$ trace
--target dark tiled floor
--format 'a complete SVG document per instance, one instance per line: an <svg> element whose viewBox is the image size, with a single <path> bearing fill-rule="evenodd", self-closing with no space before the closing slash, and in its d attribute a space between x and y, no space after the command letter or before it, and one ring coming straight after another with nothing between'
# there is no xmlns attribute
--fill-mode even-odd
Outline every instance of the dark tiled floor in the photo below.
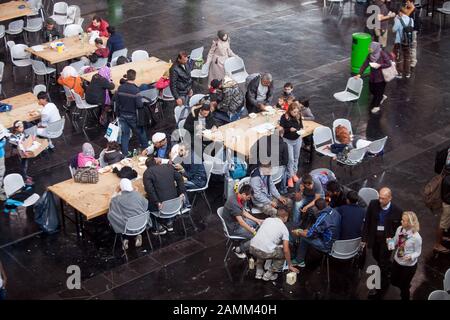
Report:
<svg viewBox="0 0 450 320"><path fill-rule="evenodd" d="M233 50L244 59L248 72L270 71L274 77L276 93L279 93L284 82L293 81L297 95L309 95L312 109L320 123L330 125L335 118L347 117L351 120L355 133L372 140L389 135L384 159L372 159L350 172L334 165L333 169L343 182L356 189L362 186L378 187L386 185L392 188L395 200L404 208L417 212L422 225L423 253L412 285L413 299L425 299L432 290L442 287L443 274L450 265L449 256L435 257L431 251L438 220L425 207L421 200L421 189L432 176L435 152L450 144L450 112L449 97L450 73L447 60L450 43L449 28L440 30L437 19L424 18L424 30L419 38L418 63L411 79L391 82L387 87L388 100L384 103L382 115L372 116L368 111L369 94L366 84L358 105L346 106L335 101L332 94L343 89L349 74L351 33L363 30L365 6L357 4L350 15L347 10L340 20L336 13L329 15L322 12L322 2L250 0L198 1L101 1L74 0L81 8L86 21L96 13L107 17L123 33L128 50L146 49L153 55L166 60L173 59L178 51L204 46L206 53L217 29L229 30ZM215 216L209 214L204 203L200 200L192 213L199 232L189 228L187 239L178 224L174 234L164 236L161 248L157 237L150 236L156 251L150 252L146 240L142 248L129 250L129 264L124 263L119 247L112 256L113 235L102 220L89 223L87 227L92 230L95 224L102 231L96 239L78 240L70 223L66 231L49 236L40 233L29 212L27 218L0 217L0 257L9 275L8 296L12 299L316 299L367 299L366 273L360 274L344 263L331 261L331 287L327 290L325 270L320 268L320 255L312 255L307 268L301 272L296 285L290 286L282 280L266 283L253 279L253 273L245 269L245 263L233 257L224 266L225 242L221 227ZM86 138L68 123L65 132L67 143L56 141L57 151L31 161L30 174L35 178L37 192L42 193L46 187L70 177L67 166L69 158L77 152ZM6 63L3 87L7 95L11 96L29 91L31 84L28 70L18 70L15 84L11 79L11 63ZM73 264L79 265L82 272L82 289L74 291L66 289L67 267ZM208 195L214 211L222 205L223 181L214 176ZM103 128L87 131L97 153L105 145ZM301 171L328 166L328 160L315 156L312 164L301 165ZM18 172L17 158L8 154L6 161L7 173ZM398 299L398 289L391 287L386 294L385 299ZM51 93L53 99L61 106L61 94L55 87ZM0 48L0 61L8 61L4 51ZM204 83L196 86L197 91L204 90ZM162 126L170 133L170 123ZM367 265L374 263L369 253Z"/></svg>

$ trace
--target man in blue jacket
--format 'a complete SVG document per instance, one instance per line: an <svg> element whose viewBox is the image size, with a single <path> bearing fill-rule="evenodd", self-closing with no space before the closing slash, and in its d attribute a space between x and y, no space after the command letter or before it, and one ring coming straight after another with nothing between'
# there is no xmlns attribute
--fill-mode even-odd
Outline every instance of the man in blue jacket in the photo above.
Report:
<svg viewBox="0 0 450 320"><path fill-rule="evenodd" d="M110 36L107 41L106 45L109 50L109 54L108 61L110 62L112 58L112 54L116 51L121 50L125 48L124 42L122 37L121 34L117 33L114 26L108 26L107 30L110 35Z"/></svg>
<svg viewBox="0 0 450 320"><path fill-rule="evenodd" d="M345 240L354 239L362 236L363 225L366 213L366 209L358 205L358 201L359 199L357 191L349 191L347 194L347 204L337 208L338 213L341 215L341 223L340 240Z"/></svg>

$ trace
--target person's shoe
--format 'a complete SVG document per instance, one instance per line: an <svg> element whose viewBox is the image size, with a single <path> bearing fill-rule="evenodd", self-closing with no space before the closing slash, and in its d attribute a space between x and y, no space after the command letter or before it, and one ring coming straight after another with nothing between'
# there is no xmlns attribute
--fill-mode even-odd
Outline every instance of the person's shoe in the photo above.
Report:
<svg viewBox="0 0 450 320"><path fill-rule="evenodd" d="M371 111L372 114L375 114L379 112L380 111L380 107L374 107Z"/></svg>
<svg viewBox="0 0 450 320"><path fill-rule="evenodd" d="M256 270L255 279L261 280L259 279L262 279L264 274L264 270L262 269L258 269Z"/></svg>
<svg viewBox="0 0 450 320"><path fill-rule="evenodd" d="M298 266L300 263L301 262L296 259L292 259L291 262L292 265L294 266Z"/></svg>
<svg viewBox="0 0 450 320"><path fill-rule="evenodd" d="M406 77L406 78L410 78L411 76L411 74L407 74Z"/></svg>
<svg viewBox="0 0 450 320"><path fill-rule="evenodd" d="M395 77L398 79L402 79L403 78L402 74L399 74Z"/></svg>
<svg viewBox="0 0 450 320"><path fill-rule="evenodd" d="M380 103L380 104L384 104L383 103L388 97L385 95L383 95L383 97Z"/></svg>
<svg viewBox="0 0 450 320"><path fill-rule="evenodd" d="M138 235L136 236L135 245L137 247L141 247L142 245L142 235Z"/></svg>
<svg viewBox="0 0 450 320"><path fill-rule="evenodd" d="M289 188L293 188L294 186L293 178L289 178L287 184Z"/></svg>
<svg viewBox="0 0 450 320"><path fill-rule="evenodd" d="M123 250L126 251L128 248L129 241L128 239L124 239L122 245Z"/></svg>
<svg viewBox="0 0 450 320"><path fill-rule="evenodd" d="M173 232L174 231L173 224L174 223L169 223L165 225L162 226L169 232Z"/></svg>
<svg viewBox="0 0 450 320"><path fill-rule="evenodd" d="M297 183L299 181L299 177L296 175L295 174L292 178L294 183Z"/></svg>
<svg viewBox="0 0 450 320"><path fill-rule="evenodd" d="M161 235L165 235L167 233L166 229L165 229L161 227L158 229L156 229L152 231L152 234L156 236Z"/></svg>
<svg viewBox="0 0 450 320"><path fill-rule="evenodd" d="M275 281L278 277L278 273L274 273L271 271L266 271L264 274L263 278L261 278L265 281Z"/></svg>
<svg viewBox="0 0 450 320"><path fill-rule="evenodd" d="M241 259L245 259L247 257L245 253L241 251L240 247L235 247L234 246L233 251L238 258Z"/></svg>

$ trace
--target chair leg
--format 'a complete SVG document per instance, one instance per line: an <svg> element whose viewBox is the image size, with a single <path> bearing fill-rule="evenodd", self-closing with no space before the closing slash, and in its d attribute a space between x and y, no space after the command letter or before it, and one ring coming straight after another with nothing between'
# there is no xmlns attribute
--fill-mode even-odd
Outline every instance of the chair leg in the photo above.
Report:
<svg viewBox="0 0 450 320"><path fill-rule="evenodd" d="M198 230L196 226L190 213L189 214L189 218L192 225L194 229L194 231L197 231Z"/></svg>
<svg viewBox="0 0 450 320"><path fill-rule="evenodd" d="M205 191L202 191L201 193L209 209L210 214L212 214L212 210L209 202L206 195Z"/></svg>
<svg viewBox="0 0 450 320"><path fill-rule="evenodd" d="M230 244L228 246L225 257L224 258L224 263L227 264L227 259L232 247L233 243L231 241Z"/></svg>
<svg viewBox="0 0 450 320"><path fill-rule="evenodd" d="M197 196L197 192L195 192L194 195L193 202L192 200L191 207L194 208L194 206Z"/></svg>
<svg viewBox="0 0 450 320"><path fill-rule="evenodd" d="M123 240L124 242L123 237L123 235L121 235L122 250L123 250L127 263L128 263L128 258L127 253L123 246Z"/></svg>
<svg viewBox="0 0 450 320"><path fill-rule="evenodd" d="M181 216L182 223L184 231L185 237L187 237L187 232L184 220L185 219Z"/></svg>
<svg viewBox="0 0 450 320"><path fill-rule="evenodd" d="M153 247L148 231L148 229L146 229L146 233L147 237L151 250L152 251L153 251Z"/></svg>

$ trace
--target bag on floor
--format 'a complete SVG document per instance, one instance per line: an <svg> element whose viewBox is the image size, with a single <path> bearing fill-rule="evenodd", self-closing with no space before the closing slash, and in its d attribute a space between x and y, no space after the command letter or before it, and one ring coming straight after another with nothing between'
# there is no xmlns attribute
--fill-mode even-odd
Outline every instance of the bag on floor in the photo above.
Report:
<svg viewBox="0 0 450 320"><path fill-rule="evenodd" d="M395 78L398 74L395 62L393 61L391 61L391 66L387 68L382 68L382 73L385 81L388 82L389 82Z"/></svg>
<svg viewBox="0 0 450 320"><path fill-rule="evenodd" d="M440 175L434 176L425 186L423 192L423 199L425 204L429 209L434 210L440 209L442 207L442 203L441 188L443 180L443 176L441 173Z"/></svg>
<svg viewBox="0 0 450 320"><path fill-rule="evenodd" d="M99 176L98 172L96 168L88 167L82 167L77 169L74 175L74 181L77 183L87 183L94 184L98 182L99 180Z"/></svg>
<svg viewBox="0 0 450 320"><path fill-rule="evenodd" d="M59 219L58 211L54 197L52 193L47 191L43 194L38 202L34 206L34 219L35 221L45 233L54 233L58 231L60 226Z"/></svg>
<svg viewBox="0 0 450 320"><path fill-rule="evenodd" d="M238 157L234 157L233 159L233 163L231 166L230 172L230 176L234 179L240 179L246 176L247 174L247 167L248 169L247 163Z"/></svg>
<svg viewBox="0 0 450 320"><path fill-rule="evenodd" d="M109 124L104 137L110 142L113 141L119 141L120 128L118 124L118 120L117 119L110 123Z"/></svg>

